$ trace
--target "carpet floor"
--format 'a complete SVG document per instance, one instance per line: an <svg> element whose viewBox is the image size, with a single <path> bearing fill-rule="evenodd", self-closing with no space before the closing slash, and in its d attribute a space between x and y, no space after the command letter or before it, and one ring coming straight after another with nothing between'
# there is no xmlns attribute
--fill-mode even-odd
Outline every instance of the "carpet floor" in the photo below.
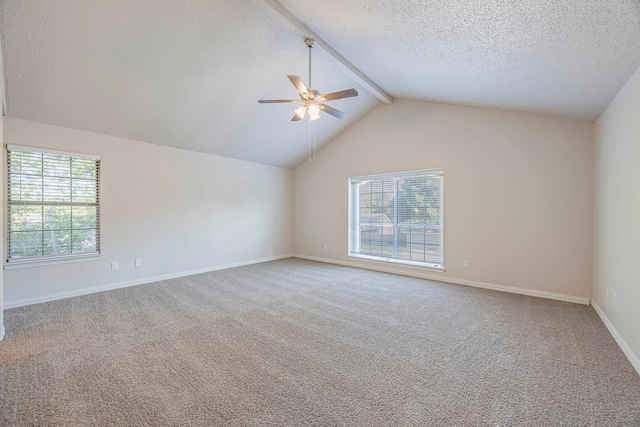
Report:
<svg viewBox="0 0 640 427"><path fill-rule="evenodd" d="M0 426L545 426L640 426L640 379L591 307L441 283L296 259L287 259L7 310L5 317L7 336L0 346Z"/></svg>

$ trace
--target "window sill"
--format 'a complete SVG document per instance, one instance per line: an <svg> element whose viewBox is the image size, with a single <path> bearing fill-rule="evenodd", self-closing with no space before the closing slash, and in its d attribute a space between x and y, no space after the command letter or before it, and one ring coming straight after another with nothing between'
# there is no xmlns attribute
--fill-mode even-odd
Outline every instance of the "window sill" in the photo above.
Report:
<svg viewBox="0 0 640 427"><path fill-rule="evenodd" d="M42 258L30 260L15 260L4 264L4 269L9 270L53 265L62 264L80 262L98 260L102 258L102 254L96 254L80 255L61 257Z"/></svg>
<svg viewBox="0 0 640 427"><path fill-rule="evenodd" d="M442 265L423 263L412 261L399 260L391 258L385 258L365 255L349 253L347 257L371 261L382 264L387 265L394 265L438 272L445 272L446 269Z"/></svg>

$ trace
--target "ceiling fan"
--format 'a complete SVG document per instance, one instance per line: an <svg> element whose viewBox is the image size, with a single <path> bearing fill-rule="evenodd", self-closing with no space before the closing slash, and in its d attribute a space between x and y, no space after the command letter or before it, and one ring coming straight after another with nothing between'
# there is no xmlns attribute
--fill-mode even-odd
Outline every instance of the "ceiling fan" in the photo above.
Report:
<svg viewBox="0 0 640 427"><path fill-rule="evenodd" d="M305 42L309 49L309 87L307 88L300 77L288 74L288 78L298 91L300 96L300 100L292 100L288 99L276 100L258 100L259 103L298 103L303 101L304 105L295 110L295 113L291 121L298 121L304 118L305 113L309 112L309 117L311 121L318 119L320 110L339 119L345 118L347 114L323 103L326 102L346 98L358 96L357 90L353 88L321 95L316 89L311 88L311 54L315 41L308 37Z"/></svg>

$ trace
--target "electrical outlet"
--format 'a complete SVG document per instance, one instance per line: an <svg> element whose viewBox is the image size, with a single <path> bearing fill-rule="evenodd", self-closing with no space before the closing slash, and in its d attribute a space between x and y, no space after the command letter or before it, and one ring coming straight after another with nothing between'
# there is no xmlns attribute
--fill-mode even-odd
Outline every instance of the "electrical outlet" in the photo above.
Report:
<svg viewBox="0 0 640 427"><path fill-rule="evenodd" d="M324 250L327 250L328 248L327 244L324 244Z"/></svg>
<svg viewBox="0 0 640 427"><path fill-rule="evenodd" d="M135 267L141 267L142 265L142 258L136 258L135 261Z"/></svg>
<svg viewBox="0 0 640 427"><path fill-rule="evenodd" d="M114 270L118 270L119 268L118 262L112 262L111 265L111 269Z"/></svg>
<svg viewBox="0 0 640 427"><path fill-rule="evenodd" d="M463 259L463 268L468 268L469 266L469 262L466 258L464 261Z"/></svg>
<svg viewBox="0 0 640 427"><path fill-rule="evenodd" d="M246 248L246 252L249 252L250 250L250 246L247 245Z"/></svg>

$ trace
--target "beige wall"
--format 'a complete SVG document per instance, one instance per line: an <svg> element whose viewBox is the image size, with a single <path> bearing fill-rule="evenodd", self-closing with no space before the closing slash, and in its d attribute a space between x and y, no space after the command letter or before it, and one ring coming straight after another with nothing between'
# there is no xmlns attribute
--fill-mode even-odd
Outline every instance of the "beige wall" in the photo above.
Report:
<svg viewBox="0 0 640 427"><path fill-rule="evenodd" d="M626 84L596 123L596 166L595 239L594 306L602 311L614 329L614 334L640 374L640 272L638 268L640 249L640 68Z"/></svg>
<svg viewBox="0 0 640 427"><path fill-rule="evenodd" d="M298 254L370 266L378 265L347 257L347 179L351 176L444 167L445 196L444 218L445 234L445 273L428 272L433 276L461 282L508 286L521 289L585 298L591 298L592 268L594 126L590 123L531 115L405 100L399 100L393 104L380 106L322 149L314 162L303 164L294 171L294 251ZM408 267L394 267L395 272L418 272ZM462 268L463 259L469 259L469 268Z"/></svg>
<svg viewBox="0 0 640 427"><path fill-rule="evenodd" d="M285 169L43 124L5 117L5 143L101 155L101 237L103 257L99 260L10 270L4 272L4 290L5 304L14 305L55 294L72 292L95 287L184 273L289 254L292 247L292 170ZM143 266L135 269L134 258L143 258ZM119 262L119 270L112 271L109 264L113 261Z"/></svg>

